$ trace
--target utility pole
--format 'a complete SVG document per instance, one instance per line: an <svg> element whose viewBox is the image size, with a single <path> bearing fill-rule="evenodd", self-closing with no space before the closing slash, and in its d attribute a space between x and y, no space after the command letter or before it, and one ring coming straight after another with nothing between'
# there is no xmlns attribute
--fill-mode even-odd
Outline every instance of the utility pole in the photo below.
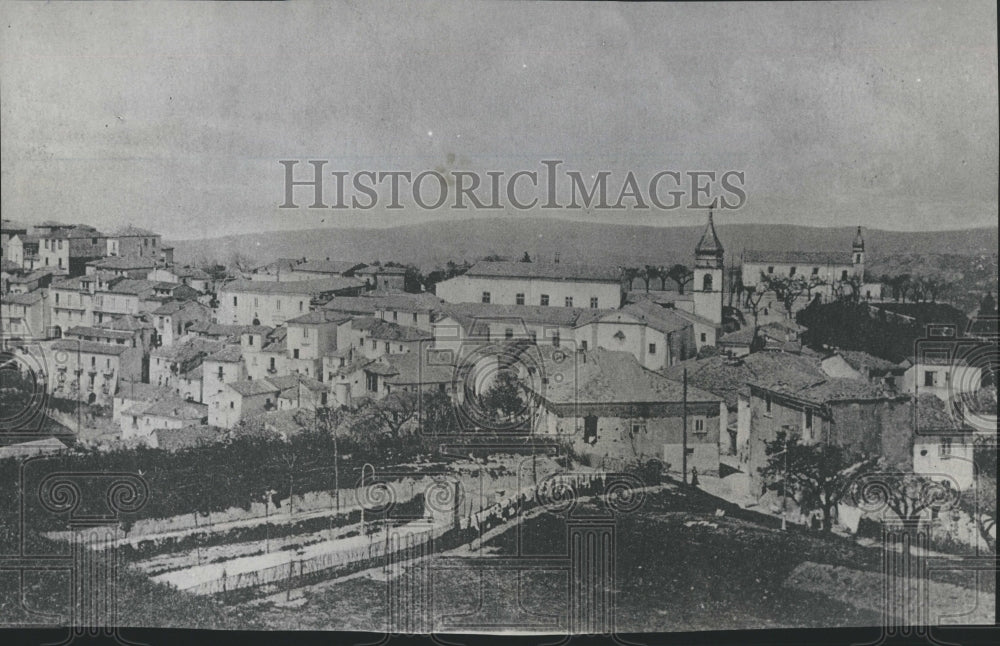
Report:
<svg viewBox="0 0 1000 646"><path fill-rule="evenodd" d="M687 485L687 392L688 388L687 381L687 368L683 369L683 387L682 410L682 482Z"/></svg>

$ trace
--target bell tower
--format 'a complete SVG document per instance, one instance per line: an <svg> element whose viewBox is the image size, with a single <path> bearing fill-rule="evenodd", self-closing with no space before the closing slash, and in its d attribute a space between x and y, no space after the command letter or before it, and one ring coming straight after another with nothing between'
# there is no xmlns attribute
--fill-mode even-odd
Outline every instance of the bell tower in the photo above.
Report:
<svg viewBox="0 0 1000 646"><path fill-rule="evenodd" d="M854 272L858 277L863 277L865 265L865 247L860 224L857 228L857 232L852 244L852 257Z"/></svg>
<svg viewBox="0 0 1000 646"><path fill-rule="evenodd" d="M695 249L695 265L692 289L693 297L694 313L721 326L722 321L724 253L723 247L714 228L713 213L710 208L706 229Z"/></svg>

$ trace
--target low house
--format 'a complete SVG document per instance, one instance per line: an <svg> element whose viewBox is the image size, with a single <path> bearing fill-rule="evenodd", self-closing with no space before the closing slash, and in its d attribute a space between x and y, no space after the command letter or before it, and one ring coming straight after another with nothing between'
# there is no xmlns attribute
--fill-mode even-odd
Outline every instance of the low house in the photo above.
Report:
<svg viewBox="0 0 1000 646"><path fill-rule="evenodd" d="M906 368L898 364L875 356L862 351L844 350L837 350L822 360L823 370L832 377L845 377L865 380L877 385L882 385L895 389L899 389L901 380Z"/></svg>
<svg viewBox="0 0 1000 646"><path fill-rule="evenodd" d="M61 453L67 451L67 446L54 437L40 439L10 444L5 446L0 447L0 460L11 458L26 458L41 455L49 455Z"/></svg>
<svg viewBox="0 0 1000 646"><path fill-rule="evenodd" d="M211 394L206 397L209 408L208 421L210 425L228 429L234 428L241 420L260 413L276 410L281 389L265 378L264 380L248 380L226 384L221 393Z"/></svg>
<svg viewBox="0 0 1000 646"><path fill-rule="evenodd" d="M161 282L167 282L183 284L203 294L210 291L212 279L205 271L196 267L186 266L173 266L169 267L159 267L149 272L145 278L152 281Z"/></svg>
<svg viewBox="0 0 1000 646"><path fill-rule="evenodd" d="M227 344L222 340L193 336L188 336L170 346L163 346L153 349L150 354L149 369L149 379L152 384L171 387L180 394L180 388L186 385L178 382L179 378L187 374L193 369L201 365L205 357L221 350Z"/></svg>
<svg viewBox="0 0 1000 646"><path fill-rule="evenodd" d="M337 344L338 348L348 345L358 348L366 357L373 359L386 355L419 352L421 347L429 345L434 338L432 334L421 329L397 324L372 317L361 317L351 320L349 325L341 326Z"/></svg>
<svg viewBox="0 0 1000 646"><path fill-rule="evenodd" d="M578 321L575 337L580 349L602 348L614 351L625 351L631 354L645 367L651 370L659 370L695 356L698 348L694 324L681 312L660 306L649 300L642 300L606 313L595 319Z"/></svg>
<svg viewBox="0 0 1000 646"><path fill-rule="evenodd" d="M7 294L0 297L0 336L7 339L14 338L29 340L44 339L49 337L51 333L51 326L49 317L50 311L47 305L47 293L43 291L36 291L22 294Z"/></svg>
<svg viewBox="0 0 1000 646"><path fill-rule="evenodd" d="M943 401L948 402L978 391L983 387L983 371L981 366L971 365L961 356L950 356L947 352L937 355L917 356L905 370L900 380L904 391L918 396L925 393L934 395Z"/></svg>
<svg viewBox="0 0 1000 646"><path fill-rule="evenodd" d="M100 271L107 272L117 276L135 279L147 279L148 274L156 267L156 261L151 257L137 257L110 257L102 258L88 262L85 269L87 275Z"/></svg>
<svg viewBox="0 0 1000 646"><path fill-rule="evenodd" d="M271 377L266 380L280 389L278 397L278 410L291 410L296 409L315 410L320 407L325 407L329 405L329 390L327 386L316 379L300 374L293 374L277 377Z"/></svg>
<svg viewBox="0 0 1000 646"><path fill-rule="evenodd" d="M336 296L324 305L323 309L349 316L372 316L391 322L418 328L430 332L435 314L441 311L444 301L430 293L399 293L367 292L359 297Z"/></svg>
<svg viewBox="0 0 1000 646"><path fill-rule="evenodd" d="M235 280L219 287L217 318L219 322L228 324L276 326L310 311L313 302L325 302L335 295L358 295L363 288L363 282L353 278L338 277L318 280L306 280L281 282L267 281Z"/></svg>
<svg viewBox="0 0 1000 646"><path fill-rule="evenodd" d="M727 420L725 403L720 396L688 386L686 403L682 384L645 369L630 353L596 350L568 355L561 349L539 346L541 369L539 374L523 380L535 411L535 433L558 436L570 441L574 452L589 459L593 465L609 462L613 464L645 463L650 460L661 460L669 472L679 473L682 467L686 442L688 470L695 468L702 473L719 473L719 435Z"/></svg>
<svg viewBox="0 0 1000 646"><path fill-rule="evenodd" d="M286 321L287 332L285 342L288 355L286 360L287 370L322 380L322 356L337 349L341 337L346 339L347 329L351 324L349 317L327 310L316 310Z"/></svg>
<svg viewBox="0 0 1000 646"><path fill-rule="evenodd" d="M261 326L244 329L240 337L241 346L248 378L257 380L276 375L290 372L286 340L288 331L286 327L272 328Z"/></svg>
<svg viewBox="0 0 1000 646"><path fill-rule="evenodd" d="M286 281L305 280L312 280L336 277L349 277L354 276L356 271L367 266L363 263L352 261L339 261L327 259L323 260L307 260L290 267L288 271L281 275L280 280Z"/></svg>
<svg viewBox="0 0 1000 646"><path fill-rule="evenodd" d="M402 267L376 266L366 266L358 270L353 274L365 281L366 289L375 290L385 293L389 293L396 292L400 293L404 292L406 269Z"/></svg>
<svg viewBox="0 0 1000 646"><path fill-rule="evenodd" d="M125 345L101 343L76 339L60 339L49 344L46 358L48 370L49 391L54 397L84 401L88 403L109 404L117 389L119 379L140 381L142 374L142 349Z"/></svg>
<svg viewBox="0 0 1000 646"><path fill-rule="evenodd" d="M47 270L35 270L25 273L12 273L8 278L7 284L10 292L16 294L23 294L49 287L52 283L53 273Z"/></svg>
<svg viewBox="0 0 1000 646"><path fill-rule="evenodd" d="M193 324L200 322L209 322L212 315L211 309L195 301L180 301L172 300L163 304L151 312L154 319L160 345L171 345L179 338L185 335Z"/></svg>
<svg viewBox="0 0 1000 646"><path fill-rule="evenodd" d="M750 435L747 445L747 472L757 495L764 494L764 483L759 472L767 463L766 444L782 435L799 438L803 443L824 443L838 446L859 456L882 457L894 464L912 464L912 407L908 397L897 395L864 380L828 377L818 380L807 374L799 375L782 372L757 377L750 385Z"/></svg>
<svg viewBox="0 0 1000 646"><path fill-rule="evenodd" d="M975 449L975 431L959 416L953 415L941 399L929 393L923 393L915 400L917 428L913 436L912 470L916 474L923 475L933 480L944 481L962 492L975 485L976 470L973 458Z"/></svg>
<svg viewBox="0 0 1000 646"><path fill-rule="evenodd" d="M242 354L242 347L238 344L228 344L220 349L204 357L201 367L201 374L203 398L207 399L222 392L225 384L247 380L248 375Z"/></svg>
<svg viewBox="0 0 1000 646"><path fill-rule="evenodd" d="M159 443L154 432L164 429L180 429L196 424L205 424L208 419L208 407L203 404L184 400L171 393L170 397L132 404L120 412L121 439L126 441L131 440L155 446Z"/></svg>

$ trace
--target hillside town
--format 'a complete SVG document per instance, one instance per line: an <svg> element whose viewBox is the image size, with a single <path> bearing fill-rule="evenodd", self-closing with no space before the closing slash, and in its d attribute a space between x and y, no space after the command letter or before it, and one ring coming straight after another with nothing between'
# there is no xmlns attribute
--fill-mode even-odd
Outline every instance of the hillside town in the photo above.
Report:
<svg viewBox="0 0 1000 646"><path fill-rule="evenodd" d="M478 548L568 486L576 497L626 484L630 493L663 489L698 492L718 507L817 534L870 539L885 522L930 527L935 549L995 551L996 413L996 305L990 293L968 314L942 302L899 299L865 271L868 254L861 226L839 251L743 251L738 263L728 258L710 212L692 255L668 266L603 267L524 256L516 261L498 256L439 268L425 275L405 264L302 258L181 265L158 233L129 226L107 233L82 224L3 222L2 333L5 407L45 402L29 433L6 432L0 457L63 456L100 471L133 470L146 482L150 502L134 518L113 522L113 539L151 580L194 594L240 603L281 592L302 596L316 580L330 580L434 545ZM395 508L418 512L409 522L390 519L388 509L366 501L374 484L386 487ZM66 528L49 518L37 529L49 539L67 540ZM451 488L444 509L430 502L446 480ZM405 541L393 548L389 527Z"/></svg>

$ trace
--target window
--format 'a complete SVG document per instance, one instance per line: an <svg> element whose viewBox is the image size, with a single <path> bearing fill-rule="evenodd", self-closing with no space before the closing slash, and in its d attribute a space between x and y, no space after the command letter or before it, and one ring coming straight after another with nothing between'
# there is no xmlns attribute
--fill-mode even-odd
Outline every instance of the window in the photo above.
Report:
<svg viewBox="0 0 1000 646"><path fill-rule="evenodd" d="M926 371L924 375L924 385L932 388L935 384L935 371Z"/></svg>
<svg viewBox="0 0 1000 646"><path fill-rule="evenodd" d="M548 306L549 304L549 296L546 294L542 294L540 297L540 305L543 306Z"/></svg>
<svg viewBox="0 0 1000 646"><path fill-rule="evenodd" d="M537 333L535 330L531 330L530 332L529 330L529 336L532 342L533 343L537 343Z"/></svg>
<svg viewBox="0 0 1000 646"><path fill-rule="evenodd" d="M765 397L765 409L766 413L771 413L772 411L772 400L770 394L766 394Z"/></svg>
<svg viewBox="0 0 1000 646"><path fill-rule="evenodd" d="M694 418L694 426L693 431L696 433L706 433L705 420L704 418Z"/></svg>
<svg viewBox="0 0 1000 646"><path fill-rule="evenodd" d="M648 350L649 354L656 354L656 344L654 343L649 343L648 346Z"/></svg>
<svg viewBox="0 0 1000 646"><path fill-rule="evenodd" d="M848 272L845 270L843 270L841 276L841 280L843 281L847 281L848 279Z"/></svg>
<svg viewBox="0 0 1000 646"><path fill-rule="evenodd" d="M774 272L774 266L769 266L767 270L768 275L769 274L773 274Z"/></svg>
<svg viewBox="0 0 1000 646"><path fill-rule="evenodd" d="M487 304L491 303L491 293L488 291L483 291L482 294L481 302Z"/></svg>
<svg viewBox="0 0 1000 646"><path fill-rule="evenodd" d="M293 349L293 357L294 359L298 359L299 357L299 349Z"/></svg>
<svg viewBox="0 0 1000 646"><path fill-rule="evenodd" d="M818 276L819 272L819 267L813 267L811 272L813 276Z"/></svg>
<svg viewBox="0 0 1000 646"><path fill-rule="evenodd" d="M525 303L525 294L523 293L517 293L515 296L515 301L517 305L524 305Z"/></svg>
<svg viewBox="0 0 1000 646"><path fill-rule="evenodd" d="M582 340L581 342L580 340L580 349L583 351L587 351L588 347L588 343L586 340Z"/></svg>
<svg viewBox="0 0 1000 646"><path fill-rule="evenodd" d="M393 321L398 321L398 312L394 311L392 315Z"/></svg>
<svg viewBox="0 0 1000 646"><path fill-rule="evenodd" d="M812 411L806 409L805 414L805 428L810 430L813 426L813 416Z"/></svg>
<svg viewBox="0 0 1000 646"><path fill-rule="evenodd" d="M569 296L565 297L565 307L573 307L573 297Z"/></svg>
<svg viewBox="0 0 1000 646"><path fill-rule="evenodd" d="M248 335L248 344L249 346L253 346L254 344L254 336L252 335Z"/></svg>
<svg viewBox="0 0 1000 646"><path fill-rule="evenodd" d="M702 333L701 332L700 337L701 342L707 342L707 337L706 333Z"/></svg>
<svg viewBox="0 0 1000 646"><path fill-rule="evenodd" d="M795 276L797 268L793 266L793 267L790 268L789 277Z"/></svg>
<svg viewBox="0 0 1000 646"><path fill-rule="evenodd" d="M304 307L303 301L299 301L298 306L299 311L302 312Z"/></svg>
<svg viewBox="0 0 1000 646"><path fill-rule="evenodd" d="M391 351L389 342L385 342L384 345L384 350L386 354L389 354Z"/></svg>
<svg viewBox="0 0 1000 646"><path fill-rule="evenodd" d="M593 444L597 442L597 427L598 418L594 416L588 416L584 418L584 435L583 440L588 443Z"/></svg>
<svg viewBox="0 0 1000 646"><path fill-rule="evenodd" d="M939 447L939 456L950 456L952 453L952 438L942 438Z"/></svg>
<svg viewBox="0 0 1000 646"><path fill-rule="evenodd" d="M280 310L281 304L280 299L277 299L276 302L276 310Z"/></svg>
<svg viewBox="0 0 1000 646"><path fill-rule="evenodd" d="M553 334L552 339L552 343L553 347L560 347L560 336L558 331L557 331Z"/></svg>
<svg viewBox="0 0 1000 646"><path fill-rule="evenodd" d="M271 357L269 361L269 370L274 371L276 370L275 362L275 358Z"/></svg>
<svg viewBox="0 0 1000 646"><path fill-rule="evenodd" d="M378 379L377 375L370 373L366 373L366 387L369 392L377 392L378 384Z"/></svg>
<svg viewBox="0 0 1000 646"><path fill-rule="evenodd" d="M591 297L590 300L590 308L593 309L598 309L598 297Z"/></svg>
<svg viewBox="0 0 1000 646"><path fill-rule="evenodd" d="M855 257L855 263L861 263L861 254L856 254Z"/></svg>
<svg viewBox="0 0 1000 646"><path fill-rule="evenodd" d="M946 371L943 373L944 383L947 384L950 382L950 372Z"/></svg>
<svg viewBox="0 0 1000 646"><path fill-rule="evenodd" d="M310 335L310 329L305 327L302 330L302 335L304 340L308 340L308 339Z"/></svg>
<svg viewBox="0 0 1000 646"><path fill-rule="evenodd" d="M630 425L631 434L634 436L640 433L645 432L646 428L645 424L640 421L632 421Z"/></svg>
<svg viewBox="0 0 1000 646"><path fill-rule="evenodd" d="M506 328L505 331L505 338L508 339L512 339L513 337L513 329L511 328Z"/></svg>
<svg viewBox="0 0 1000 646"><path fill-rule="evenodd" d="M702 289L706 292L711 292L713 289L713 279L711 274L705 274L703 278L703 285Z"/></svg>
<svg viewBox="0 0 1000 646"><path fill-rule="evenodd" d="M377 341L374 339L372 339L371 342L371 346L373 350L376 350L377 348Z"/></svg>
<svg viewBox="0 0 1000 646"><path fill-rule="evenodd" d="M234 401L230 401L229 404L230 409L234 409Z"/></svg>
<svg viewBox="0 0 1000 646"><path fill-rule="evenodd" d="M237 306L238 304L238 298L235 296L233 296L233 306Z"/></svg>
<svg viewBox="0 0 1000 646"><path fill-rule="evenodd" d="M58 305L60 296L59 293L56 293L55 296L55 304Z"/></svg>
<svg viewBox="0 0 1000 646"><path fill-rule="evenodd" d="M412 316L413 323L416 324L418 323L418 317L417 313L413 313Z"/></svg>

